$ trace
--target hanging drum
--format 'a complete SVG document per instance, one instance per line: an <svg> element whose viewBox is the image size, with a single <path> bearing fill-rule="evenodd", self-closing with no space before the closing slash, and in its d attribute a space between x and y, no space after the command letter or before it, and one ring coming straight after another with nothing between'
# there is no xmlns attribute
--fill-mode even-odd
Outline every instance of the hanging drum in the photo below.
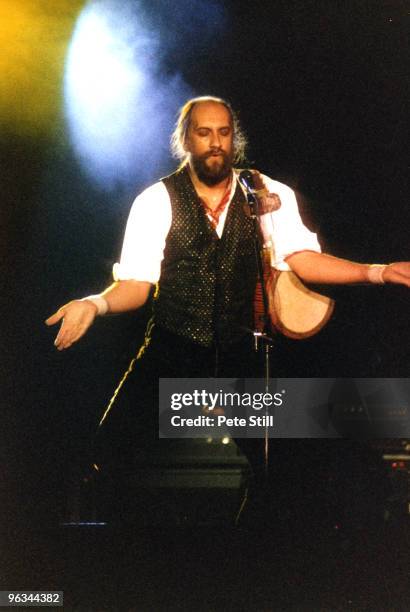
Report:
<svg viewBox="0 0 410 612"><path fill-rule="evenodd" d="M309 289L305 286L295 273L288 271L278 271L272 268L265 268L265 278L269 308L269 317L274 329L286 336L295 339L302 339L310 337L320 331L330 318L334 308L334 300ZM263 303L260 282L258 282L255 297L255 324L258 331L263 329Z"/></svg>

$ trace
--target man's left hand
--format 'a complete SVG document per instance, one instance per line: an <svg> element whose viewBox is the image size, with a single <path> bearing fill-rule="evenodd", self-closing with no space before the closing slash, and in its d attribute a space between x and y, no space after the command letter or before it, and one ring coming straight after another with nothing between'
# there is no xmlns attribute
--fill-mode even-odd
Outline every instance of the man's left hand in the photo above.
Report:
<svg viewBox="0 0 410 612"><path fill-rule="evenodd" d="M383 280L388 283L402 284L410 288L410 262L396 262L387 266L383 273Z"/></svg>

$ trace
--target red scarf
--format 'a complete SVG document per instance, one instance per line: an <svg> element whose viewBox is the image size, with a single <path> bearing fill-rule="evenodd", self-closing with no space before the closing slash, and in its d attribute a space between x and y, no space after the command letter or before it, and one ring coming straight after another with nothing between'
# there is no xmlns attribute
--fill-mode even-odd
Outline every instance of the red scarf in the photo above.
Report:
<svg viewBox="0 0 410 612"><path fill-rule="evenodd" d="M207 214L211 217L211 223L214 229L216 229L218 225L220 217L229 201L231 191L232 179L232 175L229 182L225 192L216 208L213 210L207 205L203 199L200 200L203 205Z"/></svg>

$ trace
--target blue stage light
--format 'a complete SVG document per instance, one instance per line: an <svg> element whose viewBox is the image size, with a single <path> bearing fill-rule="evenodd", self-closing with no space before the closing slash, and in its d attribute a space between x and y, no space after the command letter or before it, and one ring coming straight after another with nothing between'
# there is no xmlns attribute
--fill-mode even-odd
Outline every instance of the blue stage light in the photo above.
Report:
<svg viewBox="0 0 410 612"><path fill-rule="evenodd" d="M153 25L144 19L141 2L129 0L91 0L84 8L77 21L67 58L65 80L65 113L73 147L87 175L104 189L147 183L167 172L173 166L169 152L169 137L173 127L176 110L193 93L178 73L165 75L161 71L161 40Z"/></svg>

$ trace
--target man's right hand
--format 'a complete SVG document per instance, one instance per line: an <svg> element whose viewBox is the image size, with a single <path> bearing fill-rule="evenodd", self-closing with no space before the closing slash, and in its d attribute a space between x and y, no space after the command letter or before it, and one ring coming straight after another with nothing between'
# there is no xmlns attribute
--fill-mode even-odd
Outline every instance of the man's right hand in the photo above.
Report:
<svg viewBox="0 0 410 612"><path fill-rule="evenodd" d="M49 326L56 324L61 320L63 321L54 343L58 350L62 350L70 347L75 342L81 338L92 324L97 314L97 306L90 301L86 299L84 300L74 300L63 306L55 313L44 322Z"/></svg>

